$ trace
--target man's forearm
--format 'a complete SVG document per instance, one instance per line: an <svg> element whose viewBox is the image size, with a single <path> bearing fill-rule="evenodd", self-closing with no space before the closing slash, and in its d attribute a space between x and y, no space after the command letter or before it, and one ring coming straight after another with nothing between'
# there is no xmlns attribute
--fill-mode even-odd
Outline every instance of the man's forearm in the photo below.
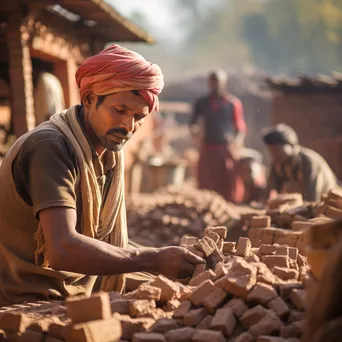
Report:
<svg viewBox="0 0 342 342"><path fill-rule="evenodd" d="M74 238L69 240L62 248L63 251L58 259L54 258L54 262L51 266L56 269L90 275L112 275L135 272L144 271L151 272L155 267L157 249L152 248L132 249L116 247L106 243L76 233Z"/></svg>

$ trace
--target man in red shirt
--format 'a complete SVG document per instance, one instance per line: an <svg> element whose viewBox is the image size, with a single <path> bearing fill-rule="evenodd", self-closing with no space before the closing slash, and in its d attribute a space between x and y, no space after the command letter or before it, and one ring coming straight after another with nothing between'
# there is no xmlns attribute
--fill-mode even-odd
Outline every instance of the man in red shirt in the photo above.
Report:
<svg viewBox="0 0 342 342"><path fill-rule="evenodd" d="M202 135L201 140L200 153L198 169L198 182L199 188L213 190L220 194L228 201L238 203L242 201L243 197L243 185L241 180L237 173L236 167L236 163L234 155L238 148L242 146L246 132L246 126L243 113L243 107L240 100L226 91L228 80L227 74L222 70L211 72L208 79L209 93L197 100L194 106L194 110L190 122L190 130L193 135Z"/></svg>

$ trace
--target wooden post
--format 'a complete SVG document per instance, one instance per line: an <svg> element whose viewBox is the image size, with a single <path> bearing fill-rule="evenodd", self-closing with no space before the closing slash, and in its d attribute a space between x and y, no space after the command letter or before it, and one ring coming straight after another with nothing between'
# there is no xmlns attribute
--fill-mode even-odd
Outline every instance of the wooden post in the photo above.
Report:
<svg viewBox="0 0 342 342"><path fill-rule="evenodd" d="M21 12L17 11L8 14L7 41L9 61L9 70L11 93L11 107L12 121L14 134L18 137L28 131L35 127L34 104L32 74L32 67L28 43L28 33L24 30L22 25L24 18Z"/></svg>

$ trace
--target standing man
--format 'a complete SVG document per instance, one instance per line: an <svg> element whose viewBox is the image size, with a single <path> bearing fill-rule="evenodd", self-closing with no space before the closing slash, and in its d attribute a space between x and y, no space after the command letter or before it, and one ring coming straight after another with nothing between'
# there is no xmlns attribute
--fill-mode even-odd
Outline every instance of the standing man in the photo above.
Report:
<svg viewBox="0 0 342 342"><path fill-rule="evenodd" d="M333 172L323 157L314 151L300 146L296 132L290 127L284 124L279 124L274 127L267 129L263 134L263 141L266 144L272 159L272 164L267 186L267 191L266 195L268 198L272 190L281 193L289 193L294 192L301 193L305 201L319 201L322 195L327 193L332 189L336 187L338 182Z"/></svg>
<svg viewBox="0 0 342 342"><path fill-rule="evenodd" d="M112 45L99 54L87 59L79 68L76 74L76 80L80 90L81 104L54 115L46 122L18 139L7 154L0 169L0 306L38 299L62 299L70 295L90 294L97 276L103 276L101 289L107 291L123 291L125 283L124 273L144 271L164 274L171 277L179 278L191 275L196 265L203 262L201 258L179 247L132 249L127 248L127 234L124 192L124 165L122 148L143 123L145 118L158 108L158 95L163 87L163 76L160 67L147 61L138 54L116 45Z"/></svg>
<svg viewBox="0 0 342 342"><path fill-rule="evenodd" d="M228 81L228 77L225 71L221 70L211 72L208 79L209 93L195 102L193 114L190 121L190 131L194 137L201 135L201 141L199 162L198 169L198 182L199 188L213 190L220 194L228 201L239 203L243 197L243 184L237 173L236 166L236 154L238 149L242 147L246 131L246 125L244 119L242 102L239 99L227 93L226 89Z"/></svg>

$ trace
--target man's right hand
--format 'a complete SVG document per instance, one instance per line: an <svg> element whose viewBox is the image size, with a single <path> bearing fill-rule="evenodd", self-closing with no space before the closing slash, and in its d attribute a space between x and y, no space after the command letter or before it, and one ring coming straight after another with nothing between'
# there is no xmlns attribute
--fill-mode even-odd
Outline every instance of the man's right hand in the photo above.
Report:
<svg viewBox="0 0 342 342"><path fill-rule="evenodd" d="M196 265L205 263L205 260L197 256L186 249L181 247L165 247L157 249L155 263L156 268L154 272L162 274L170 278L177 279L191 277L195 269Z"/></svg>

